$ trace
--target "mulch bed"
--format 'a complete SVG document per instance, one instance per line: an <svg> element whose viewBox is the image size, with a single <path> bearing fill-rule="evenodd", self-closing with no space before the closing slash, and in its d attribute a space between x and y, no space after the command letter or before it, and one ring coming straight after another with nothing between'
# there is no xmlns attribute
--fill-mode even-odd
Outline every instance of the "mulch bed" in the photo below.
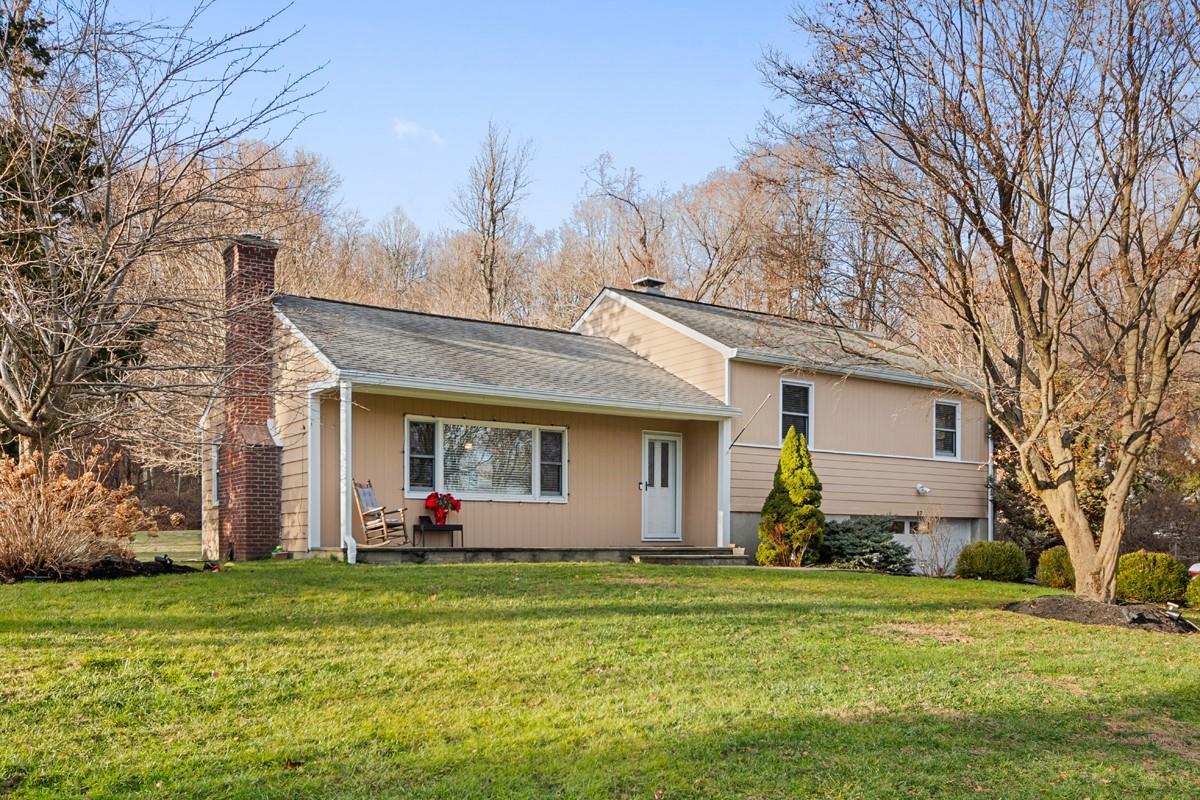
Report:
<svg viewBox="0 0 1200 800"><path fill-rule="evenodd" d="M127 577L150 577L167 574L180 574L198 572L197 568L176 563L169 558L165 559L156 558L150 561L142 561L135 559L103 559L88 573L80 578L84 580L124 578Z"/></svg>
<svg viewBox="0 0 1200 800"><path fill-rule="evenodd" d="M1067 596L1051 595L1005 605L1003 609L1042 618L1096 625L1106 625L1165 633L1195 633L1199 630L1190 622L1158 606L1151 604L1114 605Z"/></svg>
<svg viewBox="0 0 1200 800"><path fill-rule="evenodd" d="M16 580L58 582L92 580L104 580L134 577L150 577L168 574L182 574L200 572L197 568L176 563L169 558L159 556L150 561L142 561L132 558L104 558L86 573L62 575L27 575Z"/></svg>

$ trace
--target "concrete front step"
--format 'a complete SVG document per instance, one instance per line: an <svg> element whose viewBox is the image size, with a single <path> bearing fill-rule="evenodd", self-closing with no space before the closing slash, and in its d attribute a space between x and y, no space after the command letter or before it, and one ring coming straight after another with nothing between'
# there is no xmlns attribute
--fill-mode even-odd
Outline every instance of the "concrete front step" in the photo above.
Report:
<svg viewBox="0 0 1200 800"><path fill-rule="evenodd" d="M626 563L639 560L645 563L674 563L663 559L685 559L677 563L696 565L747 563L740 548L726 547L646 546L581 548L535 548L427 547L402 547L358 548L357 561L365 563L423 563L428 564L522 562L544 563L549 562L593 562Z"/></svg>
<svg viewBox="0 0 1200 800"><path fill-rule="evenodd" d="M712 554L700 553L653 554L636 554L631 559L636 563L663 565L690 566L746 566L753 563L749 557L743 554L735 554L727 551Z"/></svg>

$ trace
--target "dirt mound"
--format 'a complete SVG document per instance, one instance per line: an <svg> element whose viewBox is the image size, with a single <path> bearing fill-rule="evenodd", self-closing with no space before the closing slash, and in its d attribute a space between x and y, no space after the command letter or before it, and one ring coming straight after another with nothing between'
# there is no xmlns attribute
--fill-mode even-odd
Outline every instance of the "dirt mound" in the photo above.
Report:
<svg viewBox="0 0 1200 800"><path fill-rule="evenodd" d="M1198 630L1192 623L1179 616L1177 612L1170 612L1153 604L1114 605L1067 596L1051 595L1005 605L1005 610L1026 614L1042 618L1096 625L1106 625L1168 633L1194 633Z"/></svg>
<svg viewBox="0 0 1200 800"><path fill-rule="evenodd" d="M84 580L101 579L109 579L140 576L149 577L166 574L179 574L197 572L196 568L176 563L168 557L157 557L151 561L140 561L136 559L103 559L85 575L80 578Z"/></svg>

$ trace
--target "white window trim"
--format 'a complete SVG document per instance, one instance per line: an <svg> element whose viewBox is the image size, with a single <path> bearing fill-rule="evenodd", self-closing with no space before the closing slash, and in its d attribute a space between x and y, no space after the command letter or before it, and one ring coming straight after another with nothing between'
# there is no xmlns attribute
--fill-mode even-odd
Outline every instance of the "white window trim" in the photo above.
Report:
<svg viewBox="0 0 1200 800"><path fill-rule="evenodd" d="M810 450L815 449L815 384L809 381L781 378L779 385L778 395L777 414L775 420L775 425L779 426L778 435L779 446L784 442L785 434L782 429L783 403L783 387L786 385L803 386L807 387L809 392L808 431L806 435L806 442Z"/></svg>
<svg viewBox="0 0 1200 800"><path fill-rule="evenodd" d="M452 491L458 500L469 501L566 504L569 496L568 483L569 468L568 431L564 426L528 424L454 418L445 418L417 415L406 415L404 427L403 463L404 477L404 495L406 499L423 499L429 494L428 490L411 488L409 482L409 422L434 423L434 491L441 492ZM443 427L445 423L526 430L533 431L532 486L533 492L529 495L519 495L476 493L462 493L446 489L443 473ZM562 494L542 496L540 484L540 435L541 431L560 432L563 440L562 455Z"/></svg>
<svg viewBox="0 0 1200 800"><path fill-rule="evenodd" d="M933 459L947 461L960 461L962 453L962 429L961 420L962 414L961 401L950 399L936 398L933 403L932 410L931 439ZM937 433L939 429L937 423L937 405L953 405L955 409L955 451L953 455L939 454L937 446Z"/></svg>

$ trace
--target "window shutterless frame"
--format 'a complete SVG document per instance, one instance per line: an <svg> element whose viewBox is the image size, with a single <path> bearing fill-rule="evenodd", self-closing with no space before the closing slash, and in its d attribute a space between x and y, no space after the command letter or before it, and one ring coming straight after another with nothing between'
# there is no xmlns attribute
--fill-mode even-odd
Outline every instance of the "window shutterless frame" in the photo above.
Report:
<svg viewBox="0 0 1200 800"><path fill-rule="evenodd" d="M933 406L931 433L933 458L941 460L960 460L962 447L961 402L957 400L941 399L935 399ZM939 431L950 431L953 430L955 447L953 454L938 451L937 435ZM953 429L938 426L938 410L939 406L953 407L955 411L955 420Z"/></svg>
<svg viewBox="0 0 1200 800"><path fill-rule="evenodd" d="M786 378L780 380L778 394L778 411L775 423L779 426L778 435L778 441L781 446L787 433L783 428L783 416L786 412L784 408L784 386L798 386L807 388L808 405L807 418L807 430L805 434L807 444L810 449L814 449L815 419L815 387L813 382Z"/></svg>
<svg viewBox="0 0 1200 800"><path fill-rule="evenodd" d="M441 418L417 415L405 415L403 451L404 491L406 499L424 499L431 490L410 487L409 443L410 439L409 427L412 422L434 423L435 427L434 436L434 491L445 492L444 465L443 424L448 424L526 430L532 431L532 493L527 495L497 494L451 490L457 499L508 502L566 503L568 499L569 437L566 426L537 425L452 418ZM562 433L561 476L561 494L541 495L540 431L553 431Z"/></svg>

